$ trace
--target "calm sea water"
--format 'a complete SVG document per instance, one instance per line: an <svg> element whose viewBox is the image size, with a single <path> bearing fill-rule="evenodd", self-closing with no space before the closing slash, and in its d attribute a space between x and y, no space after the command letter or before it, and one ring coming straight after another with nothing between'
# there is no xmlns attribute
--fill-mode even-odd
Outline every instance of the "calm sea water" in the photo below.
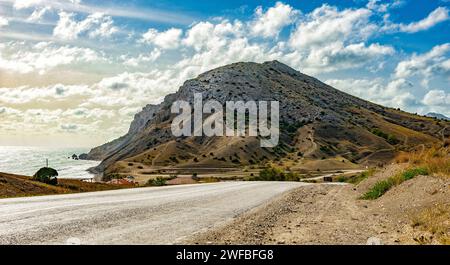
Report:
<svg viewBox="0 0 450 265"><path fill-rule="evenodd" d="M74 154L88 153L89 149L87 148L64 148L42 147L31 147L9 146L0 146L0 172L19 174L31 176L40 168L46 166L46 158L49 162L49 166L57 170L59 174L58 178L86 178L94 176L85 170L89 168L98 165L101 161L78 160L68 159Z"/></svg>

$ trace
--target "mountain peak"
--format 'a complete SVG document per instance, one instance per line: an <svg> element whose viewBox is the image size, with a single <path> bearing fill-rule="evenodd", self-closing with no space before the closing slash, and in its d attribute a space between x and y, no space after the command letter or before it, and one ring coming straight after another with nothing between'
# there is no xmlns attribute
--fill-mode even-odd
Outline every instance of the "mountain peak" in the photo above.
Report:
<svg viewBox="0 0 450 265"><path fill-rule="evenodd" d="M344 158L339 160L342 166L353 166L360 163L383 163L393 158L398 148L410 148L418 144L438 142L442 135L436 135L446 124L434 122L431 118L427 120L415 115L378 105L350 95L329 86L312 77L305 75L278 61L274 60L262 63L246 62L239 62L213 69L185 82L176 93L167 95L160 105L150 105L137 114L127 134L107 144L93 149L89 157L104 160L95 170L108 174L134 171L151 170L156 167L194 168L201 167L212 168L245 166L275 161L289 157L295 161L331 159L337 157ZM224 104L228 101L279 101L279 115L280 141L278 146L273 149L261 148L256 137L174 137L170 130L172 121L176 115L170 112L173 102L180 100L194 103L194 93L202 93L203 100L214 100ZM142 169L130 168L126 165L138 163ZM205 120L208 115L202 115ZM376 150L390 150L382 152Z"/></svg>

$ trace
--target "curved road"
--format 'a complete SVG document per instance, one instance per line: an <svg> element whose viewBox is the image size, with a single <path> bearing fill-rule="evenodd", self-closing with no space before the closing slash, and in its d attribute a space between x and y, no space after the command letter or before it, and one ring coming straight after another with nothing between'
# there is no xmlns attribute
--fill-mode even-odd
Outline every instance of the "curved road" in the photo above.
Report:
<svg viewBox="0 0 450 265"><path fill-rule="evenodd" d="M179 242L197 232L202 231L223 223L252 208L257 206L290 189L309 184L296 182L222 182L218 183L129 189L61 195L57 195L21 198L0 199L0 244L64 244L68 243L95 244L171 244Z"/></svg>

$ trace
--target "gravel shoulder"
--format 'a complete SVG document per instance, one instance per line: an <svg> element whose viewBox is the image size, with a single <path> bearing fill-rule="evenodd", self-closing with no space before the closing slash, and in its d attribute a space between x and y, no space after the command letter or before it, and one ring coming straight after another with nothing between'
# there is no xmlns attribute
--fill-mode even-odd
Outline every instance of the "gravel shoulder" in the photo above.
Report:
<svg viewBox="0 0 450 265"><path fill-rule="evenodd" d="M374 201L360 200L359 196L377 181L388 177L403 169L403 165L391 165L356 186L349 184L316 184L295 189L268 203L245 213L235 220L219 228L202 233L190 238L185 242L191 244L366 244L374 239L382 244L440 244L435 235L424 229L428 224L417 225L414 220L416 215L439 205L444 215L450 213L449 179L427 176L420 176L405 182L389 191L380 198ZM450 224L444 220L440 225L440 232L450 234Z"/></svg>

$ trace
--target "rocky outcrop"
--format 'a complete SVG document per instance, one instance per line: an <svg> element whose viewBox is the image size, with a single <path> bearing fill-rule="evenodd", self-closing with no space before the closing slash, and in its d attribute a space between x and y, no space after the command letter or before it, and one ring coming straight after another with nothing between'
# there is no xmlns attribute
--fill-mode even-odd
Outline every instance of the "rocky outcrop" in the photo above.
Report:
<svg viewBox="0 0 450 265"><path fill-rule="evenodd" d="M89 158L88 154L84 153L78 155L78 159L83 160L90 160L87 158Z"/></svg>

